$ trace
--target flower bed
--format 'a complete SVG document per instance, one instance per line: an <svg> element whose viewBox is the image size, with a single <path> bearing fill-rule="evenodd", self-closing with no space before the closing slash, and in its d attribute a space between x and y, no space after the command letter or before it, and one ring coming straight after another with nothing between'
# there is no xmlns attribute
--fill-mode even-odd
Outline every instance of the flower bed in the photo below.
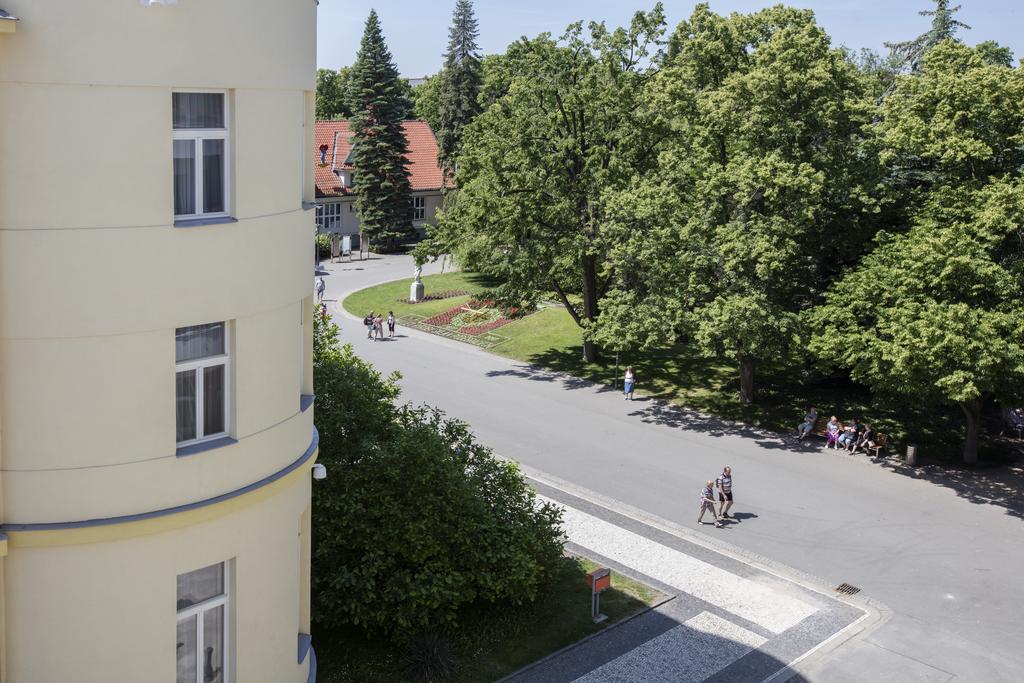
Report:
<svg viewBox="0 0 1024 683"><path fill-rule="evenodd" d="M471 300L467 305L456 307L435 315L422 321L426 325L451 328L461 333L471 335L481 335L501 327L511 322L516 317L523 315L523 310L516 308L495 308L492 300Z"/></svg>

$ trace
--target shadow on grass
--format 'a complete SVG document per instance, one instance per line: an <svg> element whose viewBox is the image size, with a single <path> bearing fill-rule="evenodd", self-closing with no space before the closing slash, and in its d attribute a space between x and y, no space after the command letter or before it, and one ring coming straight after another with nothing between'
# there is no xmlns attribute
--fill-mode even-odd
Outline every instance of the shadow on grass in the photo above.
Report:
<svg viewBox="0 0 1024 683"><path fill-rule="evenodd" d="M594 624L590 618L590 589L586 580L585 561L567 556L560 561L550 581L532 602L516 605L476 604L462 611L456 626L438 629L450 644L454 658L453 675L446 680L464 682L496 680L611 624L646 608L647 603L626 592L614 588L602 594L602 612L610 618L603 624ZM389 683L412 680L405 664L406 650L402 644L371 636L356 627L328 629L314 625L314 644L319 662L318 679L321 683Z"/></svg>

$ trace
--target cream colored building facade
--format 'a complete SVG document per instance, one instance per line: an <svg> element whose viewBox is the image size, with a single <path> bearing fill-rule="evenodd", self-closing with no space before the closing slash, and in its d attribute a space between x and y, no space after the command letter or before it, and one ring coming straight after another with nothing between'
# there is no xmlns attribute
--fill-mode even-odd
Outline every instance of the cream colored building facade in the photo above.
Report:
<svg viewBox="0 0 1024 683"><path fill-rule="evenodd" d="M316 1L303 0L0 0L7 15L0 36L0 532L0 679L10 683L305 682L315 675L315 655L309 650L310 471L318 451L312 416L312 232Z"/></svg>

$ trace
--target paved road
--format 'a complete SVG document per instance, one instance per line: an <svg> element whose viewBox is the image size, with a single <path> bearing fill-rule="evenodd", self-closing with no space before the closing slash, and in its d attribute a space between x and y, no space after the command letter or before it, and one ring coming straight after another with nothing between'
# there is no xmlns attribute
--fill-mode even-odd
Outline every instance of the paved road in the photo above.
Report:
<svg viewBox="0 0 1024 683"><path fill-rule="evenodd" d="M797 446L788 440L643 401L627 402L609 389L532 368L459 343L408 330L394 342L370 342L359 324L338 312L343 338L382 371L401 370L404 399L415 402L429 402L470 423L481 441L528 466L669 520L691 524L693 501L702 483L727 464L733 467L737 511L751 514L742 524L705 533L835 584L850 583L890 608L893 614L875 632L843 648L806 675L809 681L918 680L1017 681L1024 669L1024 625L1018 612L1024 603L1024 522L1001 506L974 504L945 487L892 473L861 458L829 454L814 446ZM327 299L334 299L372 284L411 276L412 264L408 257L378 257L370 261L328 265Z"/></svg>

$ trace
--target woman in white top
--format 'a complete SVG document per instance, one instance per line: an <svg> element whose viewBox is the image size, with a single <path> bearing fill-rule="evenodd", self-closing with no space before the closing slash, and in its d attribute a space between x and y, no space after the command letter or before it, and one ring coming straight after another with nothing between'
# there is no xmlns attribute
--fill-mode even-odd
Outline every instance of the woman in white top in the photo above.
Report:
<svg viewBox="0 0 1024 683"><path fill-rule="evenodd" d="M626 368L624 379L624 400L632 400L635 382L635 374L631 365Z"/></svg>

